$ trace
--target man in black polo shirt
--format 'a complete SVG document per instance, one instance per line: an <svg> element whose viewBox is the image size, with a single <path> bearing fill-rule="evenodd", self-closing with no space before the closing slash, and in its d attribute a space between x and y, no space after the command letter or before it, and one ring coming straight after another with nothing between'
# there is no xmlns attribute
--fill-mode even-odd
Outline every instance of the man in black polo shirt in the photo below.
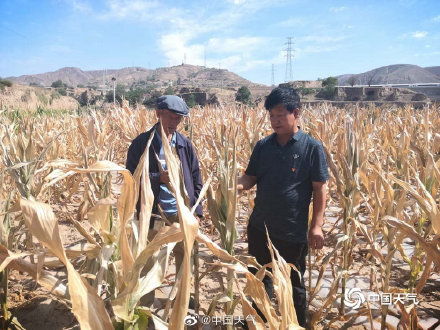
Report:
<svg viewBox="0 0 440 330"><path fill-rule="evenodd" d="M309 247L316 249L322 249L324 242L322 229L326 199L326 182L328 178L328 172L325 154L321 144L300 129L298 125L301 112L300 105L300 99L294 88L274 88L266 99L265 107L269 112L271 124L274 133L257 142L252 154L249 163L244 175L238 179L238 190L247 190L257 184L257 191L254 208L249 220L247 231L249 254L255 256L258 262L263 265L271 262L271 257L267 246L266 227L272 242L286 261L295 265L301 274L301 278L293 269L291 275L294 303L299 324L306 327L306 291L303 277L305 270L305 258ZM270 278L266 276L263 281L270 298L274 297L273 284ZM313 213L310 228L308 228L308 213L312 195L313 195Z"/></svg>

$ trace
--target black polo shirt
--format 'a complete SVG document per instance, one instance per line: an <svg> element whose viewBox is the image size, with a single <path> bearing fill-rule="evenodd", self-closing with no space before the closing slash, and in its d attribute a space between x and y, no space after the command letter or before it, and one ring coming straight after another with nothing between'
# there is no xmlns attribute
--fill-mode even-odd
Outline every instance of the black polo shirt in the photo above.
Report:
<svg viewBox="0 0 440 330"><path fill-rule="evenodd" d="M284 146L279 145L276 139L276 132L258 142L253 151L245 174L257 177L257 191L254 208L248 225L265 232L265 224L271 237L292 242L307 243L308 220L309 206L313 192L312 182L325 182L329 178L326 159L322 144L304 132L300 129Z"/></svg>

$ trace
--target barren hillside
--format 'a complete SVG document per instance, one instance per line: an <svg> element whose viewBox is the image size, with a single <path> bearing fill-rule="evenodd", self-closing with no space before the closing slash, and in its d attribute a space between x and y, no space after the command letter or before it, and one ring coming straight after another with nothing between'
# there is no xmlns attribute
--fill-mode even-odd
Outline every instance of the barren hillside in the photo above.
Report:
<svg viewBox="0 0 440 330"><path fill-rule="evenodd" d="M243 85L249 86L254 84L234 73L224 69L209 68L185 64L177 66L160 68L153 70L140 67L132 67L114 70L104 70L84 71L79 68L72 67L68 67L52 72L30 75L25 75L17 77L9 77L8 79L20 84L37 84L43 86L50 86L55 80L61 80L71 87L76 87L80 85L86 86L91 85L99 87L110 83L112 78L116 78L117 83L125 85L148 83L159 85L177 84L184 85L191 85L199 87L235 87Z"/></svg>
<svg viewBox="0 0 440 330"><path fill-rule="evenodd" d="M349 78L353 76L356 78L356 84L361 84L365 85L370 84L398 84L429 83L440 83L440 77L435 74L426 68L423 68L416 65L404 64L397 64L395 65L386 66L378 68L359 74L346 74L339 76L337 76L339 85L349 85Z"/></svg>

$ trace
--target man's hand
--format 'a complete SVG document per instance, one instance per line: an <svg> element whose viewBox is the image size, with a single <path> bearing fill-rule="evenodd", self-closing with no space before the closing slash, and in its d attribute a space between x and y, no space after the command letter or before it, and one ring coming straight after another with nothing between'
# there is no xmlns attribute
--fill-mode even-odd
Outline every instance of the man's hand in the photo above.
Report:
<svg viewBox="0 0 440 330"><path fill-rule="evenodd" d="M322 229L320 226L315 226L310 228L308 236L309 246L310 248L315 249L322 249L324 245L324 237Z"/></svg>
<svg viewBox="0 0 440 330"><path fill-rule="evenodd" d="M165 171L161 171L160 174L159 178L159 182L163 184L168 184L170 182L169 177L168 171L164 170Z"/></svg>
<svg viewBox="0 0 440 330"><path fill-rule="evenodd" d="M251 176L244 174L244 175L238 178L237 181L237 190L240 194L243 190L248 190L250 189L256 184L257 180L256 176Z"/></svg>
<svg viewBox="0 0 440 330"><path fill-rule="evenodd" d="M310 226L308 238L310 248L315 249L322 249L324 244L324 238L322 230L322 227L324 223L324 213L326 202L326 182L312 182L313 190L313 209L312 220Z"/></svg>

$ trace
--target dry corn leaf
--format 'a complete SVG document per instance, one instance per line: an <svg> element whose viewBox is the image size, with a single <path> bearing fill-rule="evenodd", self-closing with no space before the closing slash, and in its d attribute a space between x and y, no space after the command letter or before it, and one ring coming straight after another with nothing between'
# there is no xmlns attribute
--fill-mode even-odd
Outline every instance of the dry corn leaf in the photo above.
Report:
<svg viewBox="0 0 440 330"><path fill-rule="evenodd" d="M72 310L78 321L82 329L98 330L113 329L110 318L105 308L104 303L97 295L95 291L79 274L73 267L67 257L61 241L58 225L54 214L50 206L46 204L29 200L21 199L20 204L26 224L32 234L63 262L67 268L69 289L72 305Z"/></svg>
<svg viewBox="0 0 440 330"><path fill-rule="evenodd" d="M137 167L133 175L133 177L135 184L135 197L139 196L139 189L140 191L140 201L139 224L138 254L143 251L147 243L150 223L154 199L154 195L152 191L149 173L149 152L150 146L155 134L151 134L146 147L141 157Z"/></svg>
<svg viewBox="0 0 440 330"><path fill-rule="evenodd" d="M440 268L440 251L437 247L437 244L433 242L428 242L414 230L414 228L405 222L390 216L386 216L382 219L384 220L393 227L397 228L401 231L408 237L419 243L421 247L425 250L435 264Z"/></svg>
<svg viewBox="0 0 440 330"><path fill-rule="evenodd" d="M268 242L268 246L272 261L271 265L273 276L274 291L275 291L279 304L279 309L281 316L281 322L280 327L283 329L287 328L290 329L304 329L299 326L293 301L293 289L291 284L290 275L292 270L297 272L301 279L301 275L297 269L292 265L287 264L272 243L266 228L266 234Z"/></svg>
<svg viewBox="0 0 440 330"><path fill-rule="evenodd" d="M126 226L127 228L127 223L131 218L135 209L136 199L135 184L131 173L126 169L110 161L99 161L85 169L76 168L71 170L81 173L106 172L115 171L121 173L124 178L124 182L122 186L121 193L117 204L119 219L119 237L120 251L122 258L124 275L133 267L134 259L132 250L128 241Z"/></svg>
<svg viewBox="0 0 440 330"><path fill-rule="evenodd" d="M33 277L37 282L39 284L50 292L62 298L67 298L67 288L62 282L47 271L41 269L37 280L37 265L29 262L20 258L13 257L9 259L7 267L23 272L27 273ZM0 261L3 263L5 259L13 255L15 256L18 254L14 254L1 244L0 247Z"/></svg>

